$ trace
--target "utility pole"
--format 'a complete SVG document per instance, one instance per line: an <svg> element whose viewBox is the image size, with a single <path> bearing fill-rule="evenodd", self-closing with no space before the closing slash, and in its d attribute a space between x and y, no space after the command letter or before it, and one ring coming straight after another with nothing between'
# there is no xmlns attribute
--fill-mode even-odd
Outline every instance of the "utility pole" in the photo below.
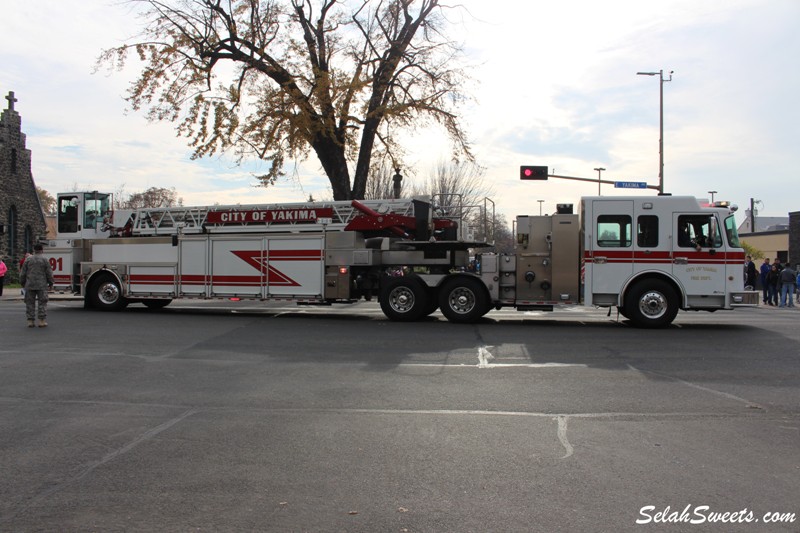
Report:
<svg viewBox="0 0 800 533"><path fill-rule="evenodd" d="M601 189L600 191L601 185L601 172L606 170L605 168L601 167L597 168L593 169L598 172L598 196L602 195L601 194Z"/></svg>
<svg viewBox="0 0 800 533"><path fill-rule="evenodd" d="M659 152L659 193L664 194L664 118L663 107L664 109L663 89L664 83L672 81L673 70L669 72L669 78L665 78L663 69L657 72L637 72L637 75L654 76L658 75L660 82L660 103L659 107L660 125Z"/></svg>

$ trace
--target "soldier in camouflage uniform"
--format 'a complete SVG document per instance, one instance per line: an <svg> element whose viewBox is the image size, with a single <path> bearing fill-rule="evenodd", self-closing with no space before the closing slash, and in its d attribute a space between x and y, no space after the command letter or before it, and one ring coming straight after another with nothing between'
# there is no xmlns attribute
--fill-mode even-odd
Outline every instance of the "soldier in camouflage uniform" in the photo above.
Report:
<svg viewBox="0 0 800 533"><path fill-rule="evenodd" d="M28 321L28 327L34 327L34 319L36 315L36 300L38 299L39 305L38 309L39 327L47 327L46 319L48 296L48 289L52 288L54 284L53 272L48 259L43 256L43 247L40 243L34 246L34 254L25 260L20 273L20 282L26 289L25 295L26 313Z"/></svg>

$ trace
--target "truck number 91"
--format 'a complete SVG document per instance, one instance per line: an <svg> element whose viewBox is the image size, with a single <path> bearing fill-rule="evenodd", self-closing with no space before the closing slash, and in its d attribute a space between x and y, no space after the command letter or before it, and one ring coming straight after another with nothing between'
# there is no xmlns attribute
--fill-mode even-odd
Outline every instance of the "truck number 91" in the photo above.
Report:
<svg viewBox="0 0 800 533"><path fill-rule="evenodd" d="M52 258L49 258L49 262L52 270L55 271L59 271L63 270L63 258L59 257L59 258L50 257Z"/></svg>

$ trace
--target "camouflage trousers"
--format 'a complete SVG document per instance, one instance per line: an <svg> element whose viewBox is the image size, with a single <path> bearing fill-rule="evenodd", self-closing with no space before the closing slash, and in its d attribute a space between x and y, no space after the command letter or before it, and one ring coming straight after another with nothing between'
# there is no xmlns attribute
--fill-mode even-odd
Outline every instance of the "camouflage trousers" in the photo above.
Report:
<svg viewBox="0 0 800 533"><path fill-rule="evenodd" d="M33 320L36 316L36 300L38 299L39 304L38 309L38 319L45 319L47 314L48 292L46 289L40 290L36 290L26 289L25 293L26 315L28 320Z"/></svg>

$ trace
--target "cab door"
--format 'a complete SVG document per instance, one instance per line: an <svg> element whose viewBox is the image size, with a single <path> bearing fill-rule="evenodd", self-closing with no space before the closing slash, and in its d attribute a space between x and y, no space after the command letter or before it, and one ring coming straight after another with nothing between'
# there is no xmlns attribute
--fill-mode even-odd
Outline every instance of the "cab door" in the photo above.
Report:
<svg viewBox="0 0 800 533"><path fill-rule="evenodd" d="M689 306L702 307L702 301L693 304L691 300L695 296L702 297L725 296L726 262L725 244L722 238L717 218L714 214L702 213L673 213L672 266L673 275L682 285L689 300Z"/></svg>
<svg viewBox="0 0 800 533"><path fill-rule="evenodd" d="M592 200L592 225L591 248L588 259L591 263L591 291L594 301L607 301L609 296L597 298L596 295L619 295L622 287L632 275L634 254L632 234L634 205L632 200Z"/></svg>

